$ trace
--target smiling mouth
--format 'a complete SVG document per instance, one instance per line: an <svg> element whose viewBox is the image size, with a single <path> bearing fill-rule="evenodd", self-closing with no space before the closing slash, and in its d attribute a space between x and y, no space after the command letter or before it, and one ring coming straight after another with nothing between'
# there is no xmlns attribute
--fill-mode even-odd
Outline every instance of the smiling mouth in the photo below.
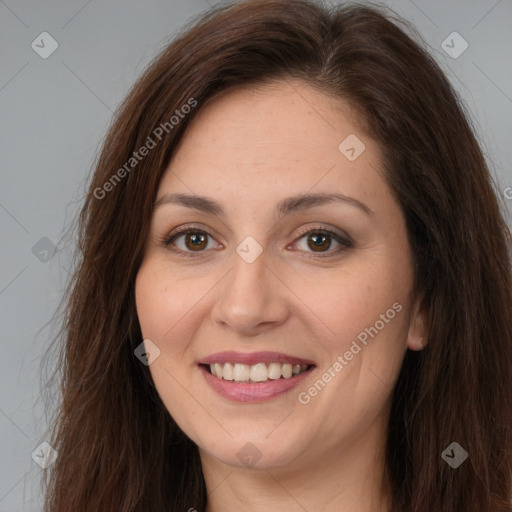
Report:
<svg viewBox="0 0 512 512"><path fill-rule="evenodd" d="M261 383L270 381L292 379L312 369L315 365L303 365L287 363L258 363L253 365L225 362L226 363L203 364L201 365L212 375L220 379L240 383Z"/></svg>

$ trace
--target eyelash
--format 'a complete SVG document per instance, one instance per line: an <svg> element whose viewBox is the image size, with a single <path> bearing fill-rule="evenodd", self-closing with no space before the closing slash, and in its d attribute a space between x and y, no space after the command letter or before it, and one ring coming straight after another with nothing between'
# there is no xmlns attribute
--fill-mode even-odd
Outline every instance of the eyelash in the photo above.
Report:
<svg viewBox="0 0 512 512"><path fill-rule="evenodd" d="M309 257L317 259L331 257L338 254L344 250L353 246L352 241L347 238L345 239L337 233L326 228L310 228L299 232L297 237L294 242L299 240L312 233L326 235L333 239L341 245L338 248L333 250L329 250L323 253L315 253L313 251ZM199 233L207 236L213 238L209 233L192 225L188 225L175 232L162 238L161 242L168 249L184 257L200 257L205 250L195 252L172 248L171 245L180 236L192 233Z"/></svg>

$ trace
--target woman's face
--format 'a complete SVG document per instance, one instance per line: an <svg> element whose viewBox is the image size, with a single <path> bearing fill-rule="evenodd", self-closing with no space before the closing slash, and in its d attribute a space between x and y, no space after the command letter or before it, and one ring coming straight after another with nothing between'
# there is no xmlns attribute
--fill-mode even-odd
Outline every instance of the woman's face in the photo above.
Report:
<svg viewBox="0 0 512 512"><path fill-rule="evenodd" d="M187 131L160 184L145 255L136 279L136 306L147 351L156 345L161 353L150 365L151 376L166 408L184 432L200 447L201 456L233 466L279 467L288 465L309 467L316 462L383 443L392 392L407 347L419 351L424 333L423 311L412 301L413 265L403 214L382 176L382 160L377 143L359 127L355 114L344 101L334 100L299 81L227 91L204 106ZM210 374L207 363L216 363L224 378Z"/></svg>

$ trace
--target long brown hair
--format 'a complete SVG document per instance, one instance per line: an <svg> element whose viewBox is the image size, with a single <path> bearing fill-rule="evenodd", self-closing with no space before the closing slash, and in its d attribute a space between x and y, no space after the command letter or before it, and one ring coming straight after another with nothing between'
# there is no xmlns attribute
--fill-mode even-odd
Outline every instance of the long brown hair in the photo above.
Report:
<svg viewBox="0 0 512 512"><path fill-rule="evenodd" d="M361 121L383 149L386 178L405 216L416 269L415 291L421 293L428 313L429 341L424 351L407 351L393 396L386 461L392 487L394 512L496 512L510 509L512 498L512 329L511 236L500 210L494 184L465 110L453 88L411 27L383 7L352 5L329 7L310 1L256 0L232 3L207 12L167 47L143 74L121 106L105 140L78 223L78 261L64 301L64 319L60 337L64 345L58 367L62 402L54 421L51 442L59 454L47 481L46 509L55 512L204 511L207 496L197 446L180 430L157 395L148 370L133 354L142 339L135 306L134 281L141 262L159 181L189 123L209 98L232 86L298 78L330 96L346 100L358 110ZM452 469L440 455L454 441L470 454L458 469ZM148 137L156 144L140 159L133 154L149 144ZM159 126L163 131L159 139L154 132Z"/></svg>

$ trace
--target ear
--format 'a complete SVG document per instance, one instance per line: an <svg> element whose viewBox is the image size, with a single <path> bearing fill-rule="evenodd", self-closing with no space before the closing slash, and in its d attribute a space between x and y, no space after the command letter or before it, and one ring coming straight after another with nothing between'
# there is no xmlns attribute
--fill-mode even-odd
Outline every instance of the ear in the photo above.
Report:
<svg viewBox="0 0 512 512"><path fill-rule="evenodd" d="M416 299L412 309L407 340L407 348L416 351L422 350L428 342L427 310L424 303L424 294L420 293Z"/></svg>

